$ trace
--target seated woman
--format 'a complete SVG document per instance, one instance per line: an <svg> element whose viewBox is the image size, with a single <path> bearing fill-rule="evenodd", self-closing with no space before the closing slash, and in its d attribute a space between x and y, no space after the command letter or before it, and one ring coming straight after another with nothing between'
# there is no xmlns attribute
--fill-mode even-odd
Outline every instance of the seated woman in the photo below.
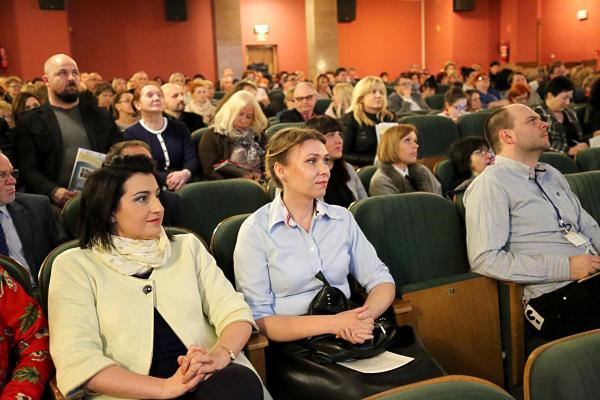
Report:
<svg viewBox="0 0 600 400"><path fill-rule="evenodd" d="M484 109L500 107L508 104L508 100L502 99L500 93L495 89L490 87L490 79L485 73L479 72L475 75L475 79L474 81L475 87L479 93L480 97L481 104Z"/></svg>
<svg viewBox="0 0 600 400"><path fill-rule="evenodd" d="M324 74L319 74L315 80L316 84L316 93L317 99L328 99L332 98L332 93L327 76Z"/></svg>
<svg viewBox="0 0 600 400"><path fill-rule="evenodd" d="M512 85L507 94L507 98L510 104L514 104L517 103L527 105L529 104L530 96L531 92L527 84L517 83Z"/></svg>
<svg viewBox="0 0 600 400"><path fill-rule="evenodd" d="M469 89L465 91L465 94L467 98L467 104L466 111L469 112L477 112L482 110L480 96L478 91L476 90Z"/></svg>
<svg viewBox="0 0 600 400"><path fill-rule="evenodd" d="M472 180L482 172L486 167L494 162L495 157L485 139L478 137L473 137L469 136L456 141L449 147L448 156L453 168L455 174L454 181L451 187L450 195L465 191Z"/></svg>
<svg viewBox="0 0 600 400"><path fill-rule="evenodd" d="M335 119L328 116L316 116L307 121L306 126L315 130L323 134L326 140L326 148L329 155L330 178L328 183L326 192L324 197L324 201L329 204L342 206L347 208L352 202L368 197L364 187L354 168L343 160L343 139L340 125Z"/></svg>
<svg viewBox="0 0 600 400"><path fill-rule="evenodd" d="M127 140L140 140L145 142L150 146L153 158L156 162L158 171L159 183L172 191L176 191L189 181L198 168L198 160L192 144L190 134L185 124L170 118L164 117L165 103L161 89L153 83L149 83L137 88L134 94L133 102L135 107L141 113L141 120L136 124L126 129L124 136Z"/></svg>
<svg viewBox="0 0 600 400"><path fill-rule="evenodd" d="M87 181L81 197L81 222L80 247L66 251L57 257L53 265L48 302L51 342L50 349L56 366L58 388L66 395L73 396L83 390L89 394L99 394L99 398L172 399L262 398L263 393L260 381L241 351L251 334L253 322L248 306L225 277L201 242L192 234L169 237L162 226L163 208L158 199L159 187L153 175L154 165L146 156L139 155L113 159L111 164L96 171Z"/></svg>
<svg viewBox="0 0 600 400"><path fill-rule="evenodd" d="M37 400L41 399L47 381L54 368L49 352L48 330L46 319L37 301L27 293L24 289L4 268L0 267L0 398L5 399L30 399Z"/></svg>
<svg viewBox="0 0 600 400"><path fill-rule="evenodd" d="M420 191L442 195L441 185L430 170L425 166L417 163L417 153L418 149L416 129L413 125L402 124L388 129L382 135L377 151L377 156L379 161L377 170L371 179L369 192L371 196L415 192Z"/></svg>
<svg viewBox="0 0 600 400"><path fill-rule="evenodd" d="M259 181L263 180L264 162L264 149L265 137L263 132L267 125L267 119L263 114L256 98L252 93L242 90L233 94L215 116L211 129L203 134L198 145L198 156L202 164L204 175L207 179L212 180L240 177Z"/></svg>
<svg viewBox="0 0 600 400"><path fill-rule="evenodd" d="M94 91L94 96L97 102L98 107L102 108L110 112L112 103L111 101L115 93L114 89L113 89L112 85L107 82L100 82L96 87Z"/></svg>
<svg viewBox="0 0 600 400"><path fill-rule="evenodd" d="M212 83L208 81L200 79L195 79L189 83L188 88L191 98L190 102L186 105L185 110L187 112L193 112L203 117L203 121L207 126L214 116L216 107L211 103L209 96L209 92L212 86Z"/></svg>
<svg viewBox="0 0 600 400"><path fill-rule="evenodd" d="M443 116L449 118L456 123L458 120L458 118L466 113L467 101L467 97L463 91L463 90L455 86L451 86L444 96L444 110L437 115Z"/></svg>
<svg viewBox="0 0 600 400"><path fill-rule="evenodd" d="M118 92L113 98L112 101L113 115L115 119L115 123L122 132L139 121L139 119L133 106L133 95L128 91Z"/></svg>
<svg viewBox="0 0 600 400"><path fill-rule="evenodd" d="M349 111L352 99L353 87L350 83L337 83L333 88L332 92L333 94L332 101L325 112L325 114L333 118L341 119L343 115Z"/></svg>
<svg viewBox="0 0 600 400"><path fill-rule="evenodd" d="M359 81L353 92L350 111L343 116L341 120L344 136L344 153L347 161L356 166L373 165L377 146L376 125L382 122L395 122L395 115L387 109L387 97L385 85L379 77L367 76Z"/></svg>
<svg viewBox="0 0 600 400"><path fill-rule="evenodd" d="M274 398L291 399L357 399L396 386L439 373L437 369L430 370L431 360L425 357L418 364L375 375L358 373L334 363L320 364L307 356L289 351L298 343L282 344L325 334L337 335L340 340L358 344L371 340L374 335L374 322L391 304L395 295L395 285L391 275L359 228L351 213L342 207L329 205L319 200L324 197L329 179L328 155L323 135L311 129L288 128L279 132L270 139L266 158L267 168L273 180L282 191L272 202L264 206L248 218L241 226L234 253L235 276L238 289L243 293L261 330L270 340L267 368L269 387ZM363 306L331 315L306 315L312 300L324 285L315 274L343 292L344 296L350 297L349 273L365 288L368 294ZM404 355L412 352L407 348L403 348Z"/></svg>

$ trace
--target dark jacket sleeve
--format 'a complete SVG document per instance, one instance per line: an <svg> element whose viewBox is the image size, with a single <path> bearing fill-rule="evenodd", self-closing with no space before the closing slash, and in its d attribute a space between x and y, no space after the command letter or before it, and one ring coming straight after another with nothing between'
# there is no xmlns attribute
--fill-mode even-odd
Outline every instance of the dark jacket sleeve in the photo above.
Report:
<svg viewBox="0 0 600 400"><path fill-rule="evenodd" d="M195 175L198 169L198 158L195 150L192 143L191 139L191 135L187 127L182 123L174 121L177 127L178 134L181 136L183 151L184 161L183 165L183 169L188 169L192 174L192 176Z"/></svg>
<svg viewBox="0 0 600 400"><path fill-rule="evenodd" d="M374 161L374 154L364 153L359 153L356 148L356 142L359 134L362 128L355 119L351 111L344 115L341 120L341 124L344 136L343 152L345 161L353 165L359 166L372 165Z"/></svg>
<svg viewBox="0 0 600 400"><path fill-rule="evenodd" d="M202 166L204 175L208 180L215 180L224 179L224 177L213 169L213 165L228 158L229 154L224 154L225 149L224 148L223 143L218 136L220 135L212 130L204 133L201 138L198 145L198 157Z"/></svg>

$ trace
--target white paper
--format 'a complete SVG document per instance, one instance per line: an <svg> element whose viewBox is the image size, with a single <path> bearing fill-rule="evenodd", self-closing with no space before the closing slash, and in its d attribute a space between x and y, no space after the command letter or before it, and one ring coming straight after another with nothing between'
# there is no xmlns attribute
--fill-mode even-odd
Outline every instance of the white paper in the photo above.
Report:
<svg viewBox="0 0 600 400"><path fill-rule="evenodd" d="M589 140L590 147L600 147L600 136L596 136L591 138Z"/></svg>
<svg viewBox="0 0 600 400"><path fill-rule="evenodd" d="M380 139L384 132L391 127L396 126L399 124L395 122L382 122L377 124L376 125L376 133L377 141L378 145L380 143Z"/></svg>
<svg viewBox="0 0 600 400"><path fill-rule="evenodd" d="M362 373L377 373L386 372L398 368L407 364L414 360L414 358L404 356L387 351L386 351L379 355L366 359L343 362L337 363L343 366Z"/></svg>

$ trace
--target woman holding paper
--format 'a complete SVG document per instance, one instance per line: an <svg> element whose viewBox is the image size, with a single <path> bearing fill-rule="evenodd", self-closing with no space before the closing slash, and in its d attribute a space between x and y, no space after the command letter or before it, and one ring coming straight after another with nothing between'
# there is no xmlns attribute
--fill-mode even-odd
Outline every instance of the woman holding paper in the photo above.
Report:
<svg viewBox="0 0 600 400"><path fill-rule="evenodd" d="M362 398L385 389L414 381L416 375L423 379L440 373L426 356L418 366L408 367L375 376L355 372L334 363L322 363L301 352L293 351L294 345L302 346L302 339L328 334L335 336L343 343L366 344L377 334L374 322L391 305L395 295L395 283L386 266L378 257L374 248L364 236L350 212L345 208L330 205L320 200L325 194L330 176L329 156L323 135L312 129L290 128L279 132L270 139L267 147L266 164L268 172L281 191L274 200L251 215L241 226L234 253L234 263L237 288L242 292L262 333L270 339L267 368L269 389L274 398L299 399L313 398L342 399ZM351 296L349 274L368 292L366 299L361 307L326 315L306 315L314 304L313 297L322 290L325 281L342 292L347 299ZM418 343L412 343L422 350Z"/></svg>
<svg viewBox="0 0 600 400"><path fill-rule="evenodd" d="M240 177L261 181L263 177L264 151L265 138L263 131L267 125L267 121L254 94L244 90L240 90L232 95L222 106L215 116L210 130L203 134L198 146L198 156L201 162L205 177L211 180Z"/></svg>
<svg viewBox="0 0 600 400"><path fill-rule="evenodd" d="M395 114L387 110L387 95L385 85L379 77L367 76L359 81L355 87L353 93L350 111L343 116L341 120L344 136L344 153L347 161L356 166L361 166L373 164L377 146L376 125L382 122L395 122Z"/></svg>
<svg viewBox="0 0 600 400"><path fill-rule="evenodd" d="M369 190L370 196L404 193L419 191L430 192L442 195L441 185L427 167L417 163L417 157L418 147L416 129L413 125L402 124L387 129L382 136L377 151L377 155L379 162L378 168L371 180Z"/></svg>

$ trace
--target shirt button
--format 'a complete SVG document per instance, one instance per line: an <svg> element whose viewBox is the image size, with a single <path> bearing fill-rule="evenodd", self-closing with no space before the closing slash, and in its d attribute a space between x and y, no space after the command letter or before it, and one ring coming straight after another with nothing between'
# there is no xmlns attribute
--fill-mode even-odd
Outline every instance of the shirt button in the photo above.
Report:
<svg viewBox="0 0 600 400"><path fill-rule="evenodd" d="M314 247L312 247L311 246L310 251L314 251Z"/></svg>
<svg viewBox="0 0 600 400"><path fill-rule="evenodd" d="M145 285L142 290L143 290L144 295L145 294L149 294L153 289L151 285Z"/></svg>

